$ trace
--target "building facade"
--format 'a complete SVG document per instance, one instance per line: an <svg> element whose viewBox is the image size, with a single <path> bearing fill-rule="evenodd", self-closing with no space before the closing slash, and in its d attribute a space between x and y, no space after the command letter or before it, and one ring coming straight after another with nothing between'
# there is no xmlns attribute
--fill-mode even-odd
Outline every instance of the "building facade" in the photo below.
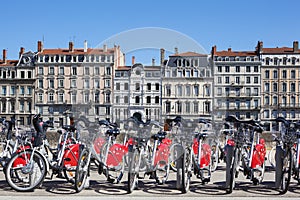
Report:
<svg viewBox="0 0 300 200"><path fill-rule="evenodd" d="M229 115L234 115L238 118L245 119L260 119L261 99L260 95L261 93L261 63L258 55L256 51L233 51L230 49L223 51L217 51L216 46L212 47L212 55L214 63L214 117L216 122L221 122Z"/></svg>
<svg viewBox="0 0 300 200"><path fill-rule="evenodd" d="M3 50L3 57L2 62L0 59L0 85L1 89L0 98L0 117L3 118L9 119L13 116L17 121L19 125L31 125L31 114L34 113L34 102L35 104L34 95L35 71L34 63L35 61L35 54L31 52L24 53L25 49L21 47L20 52L19 60L6 60L6 50Z"/></svg>
<svg viewBox="0 0 300 200"><path fill-rule="evenodd" d="M36 103L36 112L40 113L45 117L57 121L61 124L67 123L68 115L84 115L93 121L97 118L111 120L112 110L113 76L115 67L124 64L124 57L118 45L108 49L106 45L101 48L88 48L86 41L83 48L74 48L73 42L69 42L69 48L65 49L44 49L42 41L38 41L38 46L36 66L36 89L35 93Z"/></svg>
<svg viewBox="0 0 300 200"><path fill-rule="evenodd" d="M122 121L128 119L128 117L136 115L140 116L143 121L151 120L160 121L161 119L161 66L144 66L141 64L137 63L130 66L120 66L115 70L114 85L114 96L113 113L113 117L114 121Z"/></svg>
<svg viewBox="0 0 300 200"><path fill-rule="evenodd" d="M299 119L300 115L300 53L298 41L293 41L293 47L287 47L265 48L263 46L263 42L258 42L257 48L260 54L260 58L262 62L261 72L262 76L261 84L263 88L261 95L262 105L262 110L261 119L266 125L266 130L279 130L275 123L270 122L277 117L281 116L291 120Z"/></svg>
<svg viewBox="0 0 300 200"><path fill-rule="evenodd" d="M191 119L206 118L211 119L213 98L212 92L213 86L213 80L211 64L211 57L208 55L200 54L193 52L179 53L175 49L175 54L170 56L163 66L162 71L162 117L163 121L173 118L178 115L183 116L181 117Z"/></svg>

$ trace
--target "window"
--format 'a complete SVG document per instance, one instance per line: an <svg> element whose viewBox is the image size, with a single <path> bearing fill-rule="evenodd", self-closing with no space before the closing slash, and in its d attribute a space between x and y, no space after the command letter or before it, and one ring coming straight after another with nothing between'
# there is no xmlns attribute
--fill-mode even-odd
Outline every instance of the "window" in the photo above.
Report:
<svg viewBox="0 0 300 200"><path fill-rule="evenodd" d="M194 73L194 77L198 77L198 70L195 70Z"/></svg>
<svg viewBox="0 0 300 200"><path fill-rule="evenodd" d="M54 100L54 94L52 92L48 94L48 98L49 102L53 102Z"/></svg>
<svg viewBox="0 0 300 200"><path fill-rule="evenodd" d="M24 79L25 77L25 71L21 71L21 78Z"/></svg>
<svg viewBox="0 0 300 200"><path fill-rule="evenodd" d="M159 96L155 96L155 104L159 104Z"/></svg>
<svg viewBox="0 0 300 200"><path fill-rule="evenodd" d="M230 72L230 67L229 66L225 66L225 72Z"/></svg>
<svg viewBox="0 0 300 200"><path fill-rule="evenodd" d="M256 83L257 85L258 81L258 77L254 77L254 83Z"/></svg>
<svg viewBox="0 0 300 200"><path fill-rule="evenodd" d="M229 84L229 79L230 81L229 77L225 77L225 83L228 84Z"/></svg>
<svg viewBox="0 0 300 200"><path fill-rule="evenodd" d="M190 77L191 73L190 74L190 70L186 70L185 75L185 77Z"/></svg>
<svg viewBox="0 0 300 200"><path fill-rule="evenodd" d="M128 96L124 96L124 103L128 103L129 101L128 100Z"/></svg>
<svg viewBox="0 0 300 200"><path fill-rule="evenodd" d="M227 87L226 86L225 91L226 96L229 96L230 90L231 89Z"/></svg>
<svg viewBox="0 0 300 200"><path fill-rule="evenodd" d="M205 102L204 107L206 113L210 113L210 102Z"/></svg>
<svg viewBox="0 0 300 200"><path fill-rule="evenodd" d="M49 88L54 88L54 79L50 79L49 82Z"/></svg>
<svg viewBox="0 0 300 200"><path fill-rule="evenodd" d="M251 77L246 77L246 83L249 84L251 83L250 78Z"/></svg>
<svg viewBox="0 0 300 200"><path fill-rule="evenodd" d="M43 67L41 66L39 66L38 70L38 74L41 75L43 75Z"/></svg>
<svg viewBox="0 0 300 200"><path fill-rule="evenodd" d="M156 83L155 86L156 91L159 91L160 87L159 83Z"/></svg>
<svg viewBox="0 0 300 200"><path fill-rule="evenodd" d="M273 92L277 92L278 90L277 83L273 83Z"/></svg>
<svg viewBox="0 0 300 200"><path fill-rule="evenodd" d="M11 90L10 93L11 95L15 95L16 91L15 86L11 86Z"/></svg>
<svg viewBox="0 0 300 200"><path fill-rule="evenodd" d="M84 103L88 103L89 101L89 94L90 93L86 92L84 94Z"/></svg>
<svg viewBox="0 0 300 200"><path fill-rule="evenodd" d="M25 94L25 88L26 87L22 86L20 88L20 94L23 95Z"/></svg>
<svg viewBox="0 0 300 200"><path fill-rule="evenodd" d="M146 98L146 103L149 104L151 103L151 98L152 97L148 96Z"/></svg>
<svg viewBox="0 0 300 200"><path fill-rule="evenodd" d="M101 80L97 79L95 81L95 86L94 87L98 89L100 88L100 81ZM117 84L118 84L118 83L117 82ZM119 84L120 84L120 83L119 82ZM116 87L117 87L117 86L116 85Z"/></svg>
<svg viewBox="0 0 300 200"><path fill-rule="evenodd" d="M291 89L290 87L291 92L295 92L295 83L291 83Z"/></svg>
<svg viewBox="0 0 300 200"><path fill-rule="evenodd" d="M295 70L291 70L291 78L293 79L297 78L295 76L295 73L296 75Z"/></svg>
<svg viewBox="0 0 300 200"><path fill-rule="evenodd" d="M191 95L190 86L191 85L187 85L186 88L186 95L187 97Z"/></svg>
<svg viewBox="0 0 300 200"><path fill-rule="evenodd" d="M120 83L116 83L116 89L117 91L120 90Z"/></svg>
<svg viewBox="0 0 300 200"><path fill-rule="evenodd" d="M246 100L245 105L246 105L246 109L250 109L250 104L251 106L250 100Z"/></svg>
<svg viewBox="0 0 300 200"><path fill-rule="evenodd" d="M59 86L60 88L64 87L64 80L62 79L57 80L59 81Z"/></svg>
<svg viewBox="0 0 300 200"><path fill-rule="evenodd" d="M182 112L182 103L180 102L176 102L177 106L177 112L180 113Z"/></svg>
<svg viewBox="0 0 300 200"><path fill-rule="evenodd" d="M59 75L64 75L64 68L65 67L61 66L59 68Z"/></svg>
<svg viewBox="0 0 300 200"><path fill-rule="evenodd" d="M171 102L166 102L166 113L170 113L171 111Z"/></svg>
<svg viewBox="0 0 300 200"><path fill-rule="evenodd" d="M24 101L20 101L19 108L20 111L23 112L24 112Z"/></svg>
<svg viewBox="0 0 300 200"><path fill-rule="evenodd" d="M178 71L177 73L177 77L182 77L182 71Z"/></svg>
<svg viewBox="0 0 300 200"><path fill-rule="evenodd" d="M96 103L100 103L100 92L98 91L95 92L95 98L94 96L95 102Z"/></svg>
<svg viewBox="0 0 300 200"><path fill-rule="evenodd" d="M206 96L210 96L210 87L211 86L207 85L205 87L205 94Z"/></svg>
<svg viewBox="0 0 300 200"><path fill-rule="evenodd" d="M240 96L240 88L236 88L235 90L236 96Z"/></svg>
<svg viewBox="0 0 300 200"><path fill-rule="evenodd" d="M222 66L218 66L218 70L216 71L221 72L222 72Z"/></svg>
<svg viewBox="0 0 300 200"><path fill-rule="evenodd" d="M135 103L138 104L140 103L140 98L141 97L137 96L135 98Z"/></svg>
<svg viewBox="0 0 300 200"><path fill-rule="evenodd" d="M251 96L251 88L246 88L246 94L247 96Z"/></svg>
<svg viewBox="0 0 300 200"><path fill-rule="evenodd" d="M222 95L222 88L217 88L217 95L220 96Z"/></svg>
<svg viewBox="0 0 300 200"><path fill-rule="evenodd" d="M194 113L198 113L199 111L199 107L198 102L194 102Z"/></svg>
<svg viewBox="0 0 300 200"><path fill-rule="evenodd" d="M31 95L32 93L32 87L28 86L27 89L27 95Z"/></svg>
<svg viewBox="0 0 300 200"><path fill-rule="evenodd" d="M89 79L85 79L84 82L84 88L86 89L90 88L89 81Z"/></svg>
<svg viewBox="0 0 300 200"><path fill-rule="evenodd" d="M31 71L28 71L27 74L27 78L31 79L32 78L32 74Z"/></svg>
<svg viewBox="0 0 300 200"><path fill-rule="evenodd" d="M236 72L240 72L240 66L236 66Z"/></svg>
<svg viewBox="0 0 300 200"><path fill-rule="evenodd" d="M259 92L259 89L258 88L254 88L253 90L253 94L254 96L258 96L259 94L258 90Z"/></svg>
<svg viewBox="0 0 300 200"><path fill-rule="evenodd" d="M267 70L265 72L265 78L269 79L268 78L270 77L270 72L271 71Z"/></svg>
<svg viewBox="0 0 300 200"><path fill-rule="evenodd" d="M105 88L109 88L111 86L110 82L112 81L110 79L106 79L105 82Z"/></svg>
<svg viewBox="0 0 300 200"><path fill-rule="evenodd" d="M85 67L84 72L85 75L89 75L90 74L89 71L89 67Z"/></svg>
<svg viewBox="0 0 300 200"><path fill-rule="evenodd" d="M265 96L265 104L263 105L270 105L269 96Z"/></svg>
<svg viewBox="0 0 300 200"><path fill-rule="evenodd" d="M279 71L275 70L273 72L273 78L276 79L278 78L278 72Z"/></svg>
<svg viewBox="0 0 300 200"><path fill-rule="evenodd" d="M240 77L236 77L236 83L239 84L240 82Z"/></svg>
<svg viewBox="0 0 300 200"><path fill-rule="evenodd" d="M99 67L95 67L95 75L100 75L100 72Z"/></svg>
<svg viewBox="0 0 300 200"><path fill-rule="evenodd" d="M72 75L77 75L77 67L72 67Z"/></svg>
<svg viewBox="0 0 300 200"><path fill-rule="evenodd" d="M222 77L217 77L218 79L217 78L217 83L221 84L222 82Z"/></svg>
<svg viewBox="0 0 300 200"><path fill-rule="evenodd" d="M135 86L135 90L138 91L140 90L140 83L136 83Z"/></svg>
<svg viewBox="0 0 300 200"><path fill-rule="evenodd" d="M269 92L270 90L270 84L269 83L265 83L265 84L264 88L265 92Z"/></svg>
<svg viewBox="0 0 300 200"><path fill-rule="evenodd" d="M194 96L199 96L199 86L198 85L194 85Z"/></svg>
<svg viewBox="0 0 300 200"><path fill-rule="evenodd" d="M41 102L43 101L43 93L38 93L38 101Z"/></svg>
<svg viewBox="0 0 300 200"><path fill-rule="evenodd" d="M15 102L13 100L11 103L11 112L14 113L15 111Z"/></svg>
<svg viewBox="0 0 300 200"><path fill-rule="evenodd" d="M2 86L2 95L6 95L7 93L7 87L6 86Z"/></svg>
<svg viewBox="0 0 300 200"><path fill-rule="evenodd" d="M185 103L186 107L186 113L190 113L190 102L187 102Z"/></svg>
<svg viewBox="0 0 300 200"><path fill-rule="evenodd" d="M246 66L246 72L251 72L251 66Z"/></svg>
<svg viewBox="0 0 300 200"><path fill-rule="evenodd" d="M124 90L128 90L128 83L125 83L124 86Z"/></svg>
<svg viewBox="0 0 300 200"><path fill-rule="evenodd" d="M63 103L64 101L64 94L63 93L59 93L58 96L58 101L59 103Z"/></svg>
<svg viewBox="0 0 300 200"><path fill-rule="evenodd" d="M151 89L151 83L147 83L147 90L150 91Z"/></svg>
<svg viewBox="0 0 300 200"><path fill-rule="evenodd" d="M177 96L182 96L182 86L181 85L177 85Z"/></svg>
<svg viewBox="0 0 300 200"><path fill-rule="evenodd" d="M115 98L115 103L119 104L120 102L120 98L121 97L117 96Z"/></svg>
<svg viewBox="0 0 300 200"><path fill-rule="evenodd" d="M72 104L76 104L77 99L76 96L77 96L76 93L71 93L71 102ZM96 101L96 103L97 103L97 102Z"/></svg>
<svg viewBox="0 0 300 200"><path fill-rule="evenodd" d="M287 91L287 85L284 81L282 84L282 91L285 92Z"/></svg>
<svg viewBox="0 0 300 200"><path fill-rule="evenodd" d="M54 75L54 68L55 67L51 66L49 68L49 75Z"/></svg>
<svg viewBox="0 0 300 200"><path fill-rule="evenodd" d="M74 88L76 87L76 81L77 80L73 79L71 81L71 87Z"/></svg>
<svg viewBox="0 0 300 200"><path fill-rule="evenodd" d="M171 85L166 85L166 96L171 96Z"/></svg>
<svg viewBox="0 0 300 200"><path fill-rule="evenodd" d="M254 66L254 72L259 72L259 70L258 66Z"/></svg>
<svg viewBox="0 0 300 200"><path fill-rule="evenodd" d="M273 96L273 104L271 105L277 105L278 103L278 97L277 96Z"/></svg>
<svg viewBox="0 0 300 200"><path fill-rule="evenodd" d="M288 71L284 70L282 72L282 78L287 78L287 72Z"/></svg>
<svg viewBox="0 0 300 200"><path fill-rule="evenodd" d="M5 113L6 111L6 102L4 100L2 103L2 113Z"/></svg>

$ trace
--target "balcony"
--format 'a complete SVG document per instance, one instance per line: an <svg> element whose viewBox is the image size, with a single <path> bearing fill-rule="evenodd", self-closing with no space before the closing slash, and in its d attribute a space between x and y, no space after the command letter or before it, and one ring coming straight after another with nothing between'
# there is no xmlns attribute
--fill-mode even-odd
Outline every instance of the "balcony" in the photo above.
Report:
<svg viewBox="0 0 300 200"><path fill-rule="evenodd" d="M300 103L295 104L297 103L289 103L285 104L281 103L282 104L278 104L278 108L281 109L300 109Z"/></svg>

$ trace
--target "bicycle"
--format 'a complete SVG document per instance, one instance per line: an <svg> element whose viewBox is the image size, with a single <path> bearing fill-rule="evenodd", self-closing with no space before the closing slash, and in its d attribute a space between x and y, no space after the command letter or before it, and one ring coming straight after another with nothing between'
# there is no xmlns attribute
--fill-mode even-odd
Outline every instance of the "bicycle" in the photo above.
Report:
<svg viewBox="0 0 300 200"><path fill-rule="evenodd" d="M236 127L232 127L228 130L222 130L226 135L232 137L227 139L227 143L225 147L226 163L226 186L225 184L226 193L231 193L235 187L235 179L238 177L241 161L244 175L248 178L256 185L262 181L263 179L265 168L265 157L266 151L264 139L260 139L259 134L264 130L258 123L253 120L240 120L233 116L227 116L225 121L233 123L237 126Z"/></svg>
<svg viewBox="0 0 300 200"><path fill-rule="evenodd" d="M165 139L166 133L162 129L162 125L155 121L150 121L144 122L133 117L128 119L127 123L127 127L128 134L130 138L128 142L128 171L127 192L132 193L134 189L138 188L138 181L142 178L139 173L144 173L144 177L148 175L156 180L157 183L164 183L168 179L169 171L169 153L168 149L169 145L165 140L165 143L161 142ZM154 140L153 147L150 143L151 138ZM151 136L151 133L155 135Z"/></svg>
<svg viewBox="0 0 300 200"><path fill-rule="evenodd" d="M119 183L123 177L124 171L124 157L127 152L127 145L116 143L116 138L121 133L117 125L106 120L100 120L98 125L89 125L88 133L90 142L87 142L81 146L81 152L80 154L75 177L75 188L76 192L82 191L88 184L89 170L90 164L93 159L98 162L98 174L104 174L109 182L113 183L114 182ZM95 132L100 132L100 135L95 134ZM101 138L105 135L106 139ZM100 127L100 131L98 130ZM112 174L115 173L115 175Z"/></svg>
<svg viewBox="0 0 300 200"><path fill-rule="evenodd" d="M300 128L300 123L291 121L286 119L282 117L279 117L274 120L278 123L281 123L282 129L279 137L275 137L276 145L275 161L276 165L275 170L275 189L278 189L282 194L287 193L293 171L294 165L295 153L295 149L294 145L297 144L297 152L296 156L299 155L298 138L297 130ZM300 166L296 162L296 166ZM297 160L300 157L296 157Z"/></svg>

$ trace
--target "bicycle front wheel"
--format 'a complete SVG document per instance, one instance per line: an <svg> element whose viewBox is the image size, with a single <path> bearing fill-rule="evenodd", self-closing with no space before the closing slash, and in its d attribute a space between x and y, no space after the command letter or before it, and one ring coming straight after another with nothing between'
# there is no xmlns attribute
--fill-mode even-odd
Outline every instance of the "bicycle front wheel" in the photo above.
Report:
<svg viewBox="0 0 300 200"><path fill-rule="evenodd" d="M273 148L269 151L268 156L268 160L273 169L277 168L276 167L275 155L276 151L276 146L272 147Z"/></svg>
<svg viewBox="0 0 300 200"><path fill-rule="evenodd" d="M177 181L179 182L181 191L183 193L187 193L189 190L190 183L190 179L191 171L190 173L191 167L191 162L190 155L187 149L183 149L182 148L181 155L178 160L177 165ZM178 149L179 151L181 150L179 149Z"/></svg>
<svg viewBox="0 0 300 200"><path fill-rule="evenodd" d="M225 189L226 187L226 193L231 194L235 186L235 177L237 173L236 171L237 167L238 157L238 151L233 149L235 148L231 146L227 146L226 149L226 184Z"/></svg>
<svg viewBox="0 0 300 200"><path fill-rule="evenodd" d="M89 173L90 160L90 156L89 151L85 148L83 148L80 154L76 169L75 176L75 188L76 192L79 192L83 190L86 185L87 177Z"/></svg>
<svg viewBox="0 0 300 200"><path fill-rule="evenodd" d="M133 149L131 153L130 151L128 157L129 164L128 173L127 190L128 193L132 193L133 191L137 186L138 182L139 164L140 163L139 160L140 158L139 153L137 149Z"/></svg>
<svg viewBox="0 0 300 200"><path fill-rule="evenodd" d="M5 173L5 177L7 182L14 190L23 192L26 191L31 191L41 185L46 175L47 169L46 160L41 154L36 151L29 150L25 150L13 155L11 159L7 164Z"/></svg>

